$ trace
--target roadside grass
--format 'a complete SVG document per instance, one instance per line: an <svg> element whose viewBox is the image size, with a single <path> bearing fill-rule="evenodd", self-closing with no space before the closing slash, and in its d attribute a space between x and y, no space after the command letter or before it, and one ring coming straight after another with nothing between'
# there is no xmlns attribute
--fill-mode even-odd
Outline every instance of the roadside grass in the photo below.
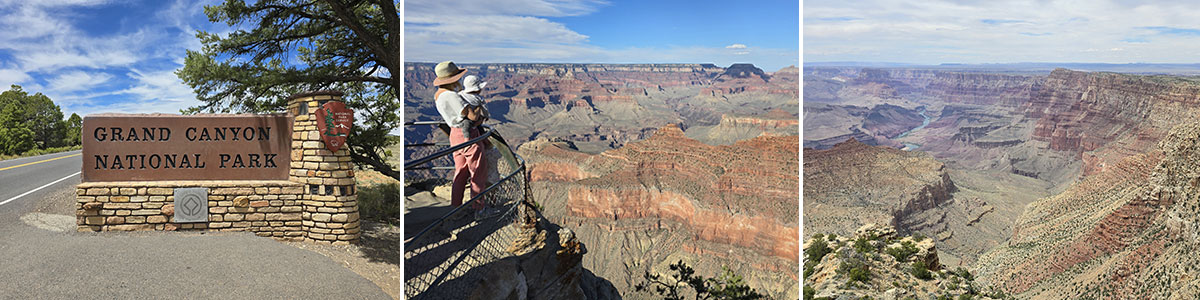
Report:
<svg viewBox="0 0 1200 300"><path fill-rule="evenodd" d="M74 146L55 147L44 149L33 149L17 155L4 155L0 154L0 160L6 160L26 157L42 155L63 152L69 151L80 150L82 147L78 145Z"/></svg>
<svg viewBox="0 0 1200 300"><path fill-rule="evenodd" d="M378 221L395 225L400 223L400 219L404 212L402 207L403 199L401 194L403 189L399 184L393 183L382 184L369 186L359 186L357 199L359 207L360 217L364 219Z"/></svg>
<svg viewBox="0 0 1200 300"><path fill-rule="evenodd" d="M402 201L403 203L402 187L398 181L373 170L355 170L356 186L360 217L363 219L396 225L400 223L400 219L403 214Z"/></svg>

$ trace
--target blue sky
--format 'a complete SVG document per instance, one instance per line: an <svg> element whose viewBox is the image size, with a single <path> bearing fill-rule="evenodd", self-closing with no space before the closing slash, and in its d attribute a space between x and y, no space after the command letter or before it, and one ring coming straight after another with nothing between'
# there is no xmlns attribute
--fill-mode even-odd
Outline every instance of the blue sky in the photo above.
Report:
<svg viewBox="0 0 1200 300"><path fill-rule="evenodd" d="M651 63L713 63L724 66L737 62L753 63L768 72L799 63L799 3L794 0L770 1L733 1L519 0L470 1L465 0L405 0L405 59L409 61L506 62Z"/></svg>
<svg viewBox="0 0 1200 300"><path fill-rule="evenodd" d="M596 62L619 63L679 62L714 63L724 66L737 62L751 62L768 71L799 64L799 4L793 1L674 1L540 0L412 0L403 2L406 13L406 59L416 61L437 61L451 59L462 62ZM137 113L173 113L198 104L192 91L173 74L182 64L186 49L200 50L196 29L223 34L232 30L222 24L212 24L203 13L205 5L219 4L220 0L187 1L89 0L0 0L0 90L19 83L26 91L46 94L62 107L65 115L110 112Z"/></svg>
<svg viewBox="0 0 1200 300"><path fill-rule="evenodd" d="M811 62L840 61L893 62L927 64L950 63L1072 62L1087 63L1200 63L1200 1L1167 0L1145 1L1120 0L1080 1L963 1L959 0L907 1L866 0L862 1L810 0L804 2L804 60Z"/></svg>
<svg viewBox="0 0 1200 300"><path fill-rule="evenodd" d="M199 49L200 45L194 36L197 29L221 32L227 28L209 23L203 13L203 6L215 1L51 0L40 1L0 0L0 87L6 91L11 84L19 84L28 92L45 94L62 107L65 115L110 112L144 113L151 112L177 113L179 109L197 104L193 92L172 73L182 65L185 49Z"/></svg>

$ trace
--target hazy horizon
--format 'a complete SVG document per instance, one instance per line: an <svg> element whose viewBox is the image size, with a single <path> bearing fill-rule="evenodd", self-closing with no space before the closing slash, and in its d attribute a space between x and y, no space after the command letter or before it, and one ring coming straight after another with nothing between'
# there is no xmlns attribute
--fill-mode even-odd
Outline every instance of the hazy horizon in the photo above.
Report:
<svg viewBox="0 0 1200 300"><path fill-rule="evenodd" d="M1200 2L1158 1L1103 1L1089 2L1085 5L1064 1L1029 2L1007 1L964 3L957 1L896 2L879 0L854 2L816 0L804 2L804 60L814 62L847 61L900 62L915 64L961 63L966 64L1042 62L1107 63L1119 64L1145 62L1157 64L1183 64L1195 62L1194 53L1200 53L1200 27L1195 21L1195 16L1200 15Z"/></svg>

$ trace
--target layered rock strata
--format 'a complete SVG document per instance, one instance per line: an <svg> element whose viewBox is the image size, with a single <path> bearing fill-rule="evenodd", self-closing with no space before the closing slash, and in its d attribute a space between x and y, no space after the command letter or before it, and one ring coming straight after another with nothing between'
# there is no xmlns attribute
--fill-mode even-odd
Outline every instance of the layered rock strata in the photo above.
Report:
<svg viewBox="0 0 1200 300"><path fill-rule="evenodd" d="M1200 235L1200 207L1195 204L1200 197L1200 173L1193 167L1200 158L1200 123L1177 126L1153 151L1128 157L1074 185L1062 193L1033 203L1015 223L1013 236L1008 242L979 258L978 269L982 279L1014 293L1036 298L1085 298L1118 295L1131 298L1188 298L1200 295L1200 288L1189 274L1200 268L1200 261L1193 253Z"/></svg>
<svg viewBox="0 0 1200 300"><path fill-rule="evenodd" d="M806 150L804 154L804 210L812 213L804 215L807 232L822 232L846 235L851 234L850 229L865 224L881 222L893 226L898 226L907 218L917 213L934 208L951 199L955 186L948 174L944 164L921 152L908 152L886 147L869 146L852 139L825 150Z"/></svg>
<svg viewBox="0 0 1200 300"><path fill-rule="evenodd" d="M530 175L534 179L535 197L545 205L548 216L560 216L559 223L574 227L594 252L584 259L585 266L612 281L618 289L632 294L632 285L640 281L642 272L681 260L687 261L703 274L713 275L724 265L745 276L753 287L779 297L795 294L795 267L798 257L798 234L796 202L798 163L796 159L798 142L795 136L762 136L724 146L712 146L687 138L677 126L669 125L660 129L650 138L595 155L579 153L563 142L536 141L523 146L519 152L529 159Z"/></svg>

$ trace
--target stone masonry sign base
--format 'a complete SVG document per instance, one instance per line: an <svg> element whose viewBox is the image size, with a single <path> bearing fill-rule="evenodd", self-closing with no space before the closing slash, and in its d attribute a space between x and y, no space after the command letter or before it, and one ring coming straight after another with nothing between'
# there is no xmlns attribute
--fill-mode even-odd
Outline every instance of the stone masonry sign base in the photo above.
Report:
<svg viewBox="0 0 1200 300"><path fill-rule="evenodd" d="M315 113L320 106L329 101L340 101L341 92L322 91L293 95L289 100L288 115L293 117L291 136L291 146L287 180L186 180L87 182L77 185L77 225L79 231L145 231L154 230L249 231L261 236L293 241L311 241L346 245L360 236L360 225L353 169L347 148L332 153L323 144L317 128Z"/></svg>

